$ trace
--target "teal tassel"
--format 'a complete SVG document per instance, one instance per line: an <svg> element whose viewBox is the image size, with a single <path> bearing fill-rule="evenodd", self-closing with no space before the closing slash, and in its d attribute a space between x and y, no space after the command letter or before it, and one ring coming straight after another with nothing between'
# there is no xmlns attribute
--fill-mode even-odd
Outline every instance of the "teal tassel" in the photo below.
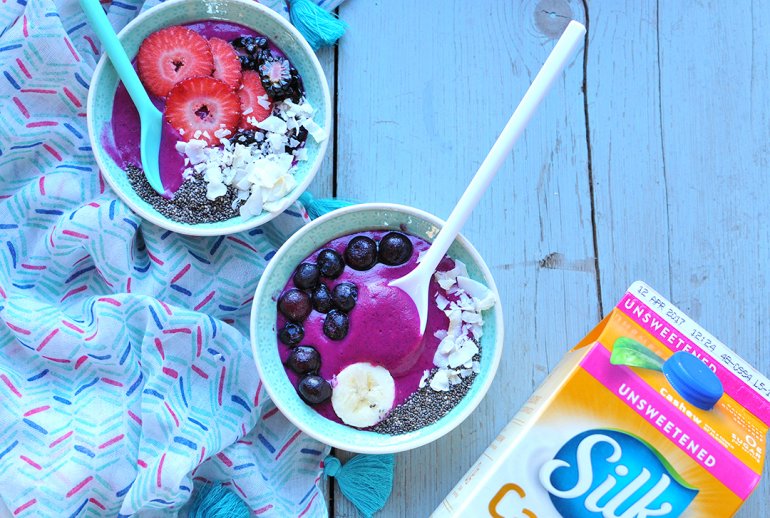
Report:
<svg viewBox="0 0 770 518"><path fill-rule="evenodd" d="M370 518L375 513L383 508L391 494L393 483L394 454L376 455L360 454L352 458L343 466L337 458L329 455L324 461L324 474L335 478L342 493L366 518Z"/></svg>
<svg viewBox="0 0 770 518"><path fill-rule="evenodd" d="M332 45L344 34L347 27L346 23L309 0L289 0L290 8L289 14L292 23L306 39L313 49L317 50L322 47Z"/></svg>
<svg viewBox="0 0 770 518"><path fill-rule="evenodd" d="M352 205L354 205L356 202L348 200L335 198L317 199L312 196L309 192L305 192L300 196L299 200L307 211L311 219L315 219L325 214L334 210Z"/></svg>
<svg viewBox="0 0 770 518"><path fill-rule="evenodd" d="M222 485L218 484L204 484L198 490L188 511L188 518L232 518L247 517L251 514L248 506L234 493Z"/></svg>

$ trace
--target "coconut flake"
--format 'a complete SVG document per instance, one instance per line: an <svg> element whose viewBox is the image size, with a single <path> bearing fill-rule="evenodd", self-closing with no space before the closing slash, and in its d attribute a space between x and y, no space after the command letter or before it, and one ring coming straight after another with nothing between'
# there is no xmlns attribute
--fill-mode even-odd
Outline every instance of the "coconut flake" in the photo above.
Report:
<svg viewBox="0 0 770 518"><path fill-rule="evenodd" d="M483 320L481 314L473 311L462 311L461 316L463 322L468 323L475 324L479 324L483 323Z"/></svg>
<svg viewBox="0 0 770 518"><path fill-rule="evenodd" d="M482 311L491 308L495 303L495 295L491 290L479 282L469 278L466 276L459 276L457 279L458 286L466 292L475 302L477 309Z"/></svg>
<svg viewBox="0 0 770 518"><path fill-rule="evenodd" d="M447 375L450 385L456 385L462 382L462 380L458 371L454 370L448 370Z"/></svg>
<svg viewBox="0 0 770 518"><path fill-rule="evenodd" d="M222 183L218 183L210 182L207 186L207 190L206 197L210 200L214 201L219 197L225 195L227 192L227 187Z"/></svg>
<svg viewBox="0 0 770 518"><path fill-rule="evenodd" d="M214 136L219 139L223 139L225 137L229 136L231 133L231 131L225 128L219 128L214 132Z"/></svg>
<svg viewBox="0 0 770 518"><path fill-rule="evenodd" d="M259 215L262 211L263 206L262 203L262 195L259 188L255 186L252 193L240 208L240 215L245 218L252 216Z"/></svg>
<svg viewBox="0 0 770 518"><path fill-rule="evenodd" d="M442 353L437 349L434 355L433 362L435 366L440 368L444 368L448 367L449 363L448 359L448 355Z"/></svg>
<svg viewBox="0 0 770 518"><path fill-rule="evenodd" d="M269 109L270 107L270 102L268 96L264 94L259 96L258 95L257 102L261 107L265 109ZM251 110L251 108L248 109Z"/></svg>
<svg viewBox="0 0 770 518"><path fill-rule="evenodd" d="M284 134L287 130L286 122L282 119L274 115L271 115L262 121L257 123L256 126L261 129L265 130L272 133Z"/></svg>
<svg viewBox="0 0 770 518"><path fill-rule="evenodd" d="M306 161L308 158L308 154L307 149L303 147L294 151L294 155L297 159L299 161Z"/></svg>
<svg viewBox="0 0 770 518"><path fill-rule="evenodd" d="M455 338L451 336L447 336L442 339L438 346L437 351L444 355L448 355L454 351L457 347L457 343Z"/></svg>
<svg viewBox="0 0 770 518"><path fill-rule="evenodd" d="M275 152L282 152L285 148L288 142L287 138L284 134L274 133L268 133L267 137L267 141L271 147Z"/></svg>
<svg viewBox="0 0 770 518"><path fill-rule="evenodd" d="M438 293L435 300L438 308L443 311L449 304L449 300L445 297L439 293Z"/></svg>
<svg viewBox="0 0 770 518"><path fill-rule="evenodd" d="M423 388L427 383L427 379L428 379L430 375L430 371L426 369L427 370L424 370L423 374L418 384L418 388Z"/></svg>
<svg viewBox="0 0 770 518"><path fill-rule="evenodd" d="M448 277L445 275L438 275L443 272L437 272L436 279L440 287L445 290L449 290L455 283L455 279Z"/></svg>
<svg viewBox="0 0 770 518"><path fill-rule="evenodd" d="M465 337L462 342L458 342L458 345L448 358L448 363L450 367L458 367L472 360L472 359L479 351L478 347L475 342Z"/></svg>
<svg viewBox="0 0 770 518"><path fill-rule="evenodd" d="M308 160L308 151L295 136L303 125L316 140L324 140L326 132L312 120L313 107L305 101L298 103L287 100L276 105L271 115L261 122L252 117L245 117L248 122L262 130L254 133L255 143L247 146L227 139L231 132L222 126L212 133L216 139L212 139L208 131L196 130L189 142L178 141L174 147L183 156L185 168L182 174L185 179L195 178L194 173L201 174L206 184L207 197L212 200L226 194L229 186L236 188L235 206L240 203L240 212L243 218L259 214L264 210L279 211L285 209L287 194L298 185L293 175L295 161ZM265 109L271 108L268 96L262 95L256 101ZM284 152L288 144L293 148L292 154ZM218 140L219 145L209 145L209 140ZM243 115L251 115L253 110L249 109Z"/></svg>
<svg viewBox="0 0 770 518"><path fill-rule="evenodd" d="M448 369L439 369L434 375L430 383L431 389L435 391L448 391L450 387L449 382Z"/></svg>
<svg viewBox="0 0 770 518"><path fill-rule="evenodd" d="M449 320L449 326L447 331L449 335L456 338L461 335L462 329L462 312L456 307L453 308L451 304L449 309L444 311Z"/></svg>
<svg viewBox="0 0 770 518"><path fill-rule="evenodd" d="M319 143L324 141L328 137L327 132L311 119L306 119L302 121L302 124L315 141Z"/></svg>
<svg viewBox="0 0 770 518"><path fill-rule="evenodd" d="M491 308L490 301L494 304L495 298L493 292L480 283L461 274L467 274L467 267L460 261L455 261L455 267L445 272L436 272L435 277L440 285L449 286L448 293L454 292L451 300L439 292L435 298L436 305L447 316L449 323L447 330L437 330L433 335L440 340L435 352L433 362L446 377L446 384L442 377L435 385L443 388L448 382L450 386L471 375L479 372L480 364L474 358L479 352L477 341L481 338L483 321L482 310Z"/></svg>

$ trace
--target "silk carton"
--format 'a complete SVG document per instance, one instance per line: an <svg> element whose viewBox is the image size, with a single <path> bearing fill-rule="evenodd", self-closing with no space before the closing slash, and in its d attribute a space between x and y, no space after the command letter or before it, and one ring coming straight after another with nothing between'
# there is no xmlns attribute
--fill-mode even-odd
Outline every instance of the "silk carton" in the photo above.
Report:
<svg viewBox="0 0 770 518"><path fill-rule="evenodd" d="M561 516L570 518L731 517L759 483L766 450L766 436L770 422L770 381L643 282L637 282L629 289L618 305L580 344L570 351L434 512L434 518L475 516L539 518ZM620 340L633 340L667 365L678 358L675 371L612 364L613 345Z"/></svg>

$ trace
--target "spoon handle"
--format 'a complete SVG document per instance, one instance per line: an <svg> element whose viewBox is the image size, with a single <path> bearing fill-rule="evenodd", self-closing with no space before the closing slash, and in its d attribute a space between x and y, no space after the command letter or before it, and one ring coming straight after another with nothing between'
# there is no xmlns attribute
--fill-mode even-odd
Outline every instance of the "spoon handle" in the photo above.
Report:
<svg viewBox="0 0 770 518"><path fill-rule="evenodd" d="M99 0L80 0L80 5L86 16L92 29L94 30L118 75L125 86L140 114L145 110L150 108L155 109L115 32L112 27L101 5Z"/></svg>
<svg viewBox="0 0 770 518"><path fill-rule="evenodd" d="M573 55L575 50L582 41L586 31L583 25L573 20L569 24L558 41L503 130L463 194L436 238L417 267L425 270L434 271L500 168L506 159L545 95Z"/></svg>

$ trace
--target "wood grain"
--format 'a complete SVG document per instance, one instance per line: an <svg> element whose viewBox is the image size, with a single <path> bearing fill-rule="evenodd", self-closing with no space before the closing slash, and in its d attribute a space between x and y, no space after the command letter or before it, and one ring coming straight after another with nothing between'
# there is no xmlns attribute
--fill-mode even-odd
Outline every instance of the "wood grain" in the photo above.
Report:
<svg viewBox="0 0 770 518"><path fill-rule="evenodd" d="M465 1L429 2L416 12L412 1L366 2L353 0L341 6L341 17L351 25L339 47L337 195L365 201L386 201L414 205L446 218L554 44L555 26L567 21L535 2ZM497 377L483 403L460 427L435 443L398 456L393 495L380 516L428 516L570 346L580 339L599 319L594 266L583 93L583 55L579 55L541 107L507 163L465 228L464 234L474 243L493 271L505 311L506 349ZM333 515L343 517L358 515L348 502L336 494ZM584 18L581 2L563 2L557 7L570 9L578 19Z"/></svg>
<svg viewBox="0 0 770 518"><path fill-rule="evenodd" d="M333 128L330 133L327 153L316 176L308 189L313 196L320 197L333 197L334 175L334 135ZM332 118L332 124L336 124L336 118L333 112L336 110L335 101L336 81L335 60L336 48L331 47L322 49L317 52L317 56L321 64L327 79L331 93L333 113Z"/></svg>
<svg viewBox="0 0 770 518"><path fill-rule="evenodd" d="M672 301L750 363L767 374L770 369L770 334L766 325L770 310L767 295L770 278L770 192L767 188L768 163L770 155L770 41L767 36L770 25L770 14L765 5L748 1L695 4L685 12L661 2L658 20L660 59L662 148L664 160L669 220L668 238L670 257ZM741 511L739 515L746 518L770 515L769 459L765 460L764 481Z"/></svg>
<svg viewBox="0 0 770 518"><path fill-rule="evenodd" d="M770 85L770 44L766 35L770 24L769 13L748 1L691 3L685 10L673 2L589 2L590 35L587 71L588 99L601 287L605 311L612 307L627 285L637 279L644 279L764 374L770 372L770 354L766 345L770 336L764 324L770 311L765 291L768 285L770 193L764 186L770 152L770 99L766 93ZM770 489L765 462L765 479L737 516L750 517L769 515Z"/></svg>
<svg viewBox="0 0 770 518"><path fill-rule="evenodd" d="M323 162L308 190L314 197L323 198L333 196L334 176L334 152L333 129L330 133L330 140L328 150ZM333 110L336 110L335 104L336 74L335 68L336 52L336 48L326 48L318 51L317 56L321 64L327 79L331 93ZM330 509L332 508L331 496L333 492L331 488L333 483L327 478L322 478L320 484ZM332 123L336 122L333 114Z"/></svg>

